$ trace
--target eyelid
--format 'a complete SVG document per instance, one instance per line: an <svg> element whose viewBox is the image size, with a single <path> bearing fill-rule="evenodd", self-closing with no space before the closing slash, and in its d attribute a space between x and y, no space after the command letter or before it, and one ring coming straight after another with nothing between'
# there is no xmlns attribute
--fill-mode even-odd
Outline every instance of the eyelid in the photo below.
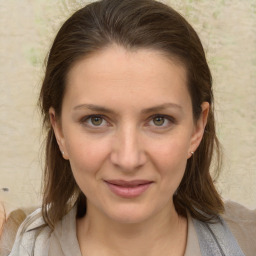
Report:
<svg viewBox="0 0 256 256"><path fill-rule="evenodd" d="M107 125L100 125L99 126L87 124L89 123L86 121L90 120L90 118L94 117L98 117L103 119L108 125L107 124L108 127L109 123L106 119L107 119L105 115L99 114L90 114L92 115L87 115L81 118L80 123L87 126L88 127L95 128L93 129L97 128L101 128Z"/></svg>
<svg viewBox="0 0 256 256"><path fill-rule="evenodd" d="M174 124L176 123L176 119L173 117L169 115L161 114L155 114L149 117L149 123L151 120L152 122L154 118L159 117L163 118L167 120L171 123ZM171 125L166 125L160 126L154 125L153 126L162 129L160 128L165 128L170 126Z"/></svg>
<svg viewBox="0 0 256 256"><path fill-rule="evenodd" d="M82 117L79 122L83 125L86 125L87 127L95 129L100 128L107 126L111 126L109 121L106 119L108 119L105 115L101 114L91 114ZM171 124L175 124L176 123L176 119L173 117L169 115L163 114L154 114L149 117L147 122L147 126L150 126L149 122L151 122L154 118L159 117L166 119L167 121L171 123L170 125L165 125L161 126L153 125L155 127L160 129L163 128L169 127ZM99 126L87 124L89 123L86 121L93 117L98 117L104 119L102 120L106 122L106 125L99 125Z"/></svg>
<svg viewBox="0 0 256 256"><path fill-rule="evenodd" d="M150 119L156 118L157 117L161 117L169 120L173 122L175 122L175 118L169 115L163 114L155 114L151 116L150 115Z"/></svg>

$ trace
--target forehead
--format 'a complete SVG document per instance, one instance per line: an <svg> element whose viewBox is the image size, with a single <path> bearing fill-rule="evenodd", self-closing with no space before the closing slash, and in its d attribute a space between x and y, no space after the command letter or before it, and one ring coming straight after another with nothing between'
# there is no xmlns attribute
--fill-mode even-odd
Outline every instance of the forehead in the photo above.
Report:
<svg viewBox="0 0 256 256"><path fill-rule="evenodd" d="M186 71L183 65L174 59L169 58L163 53L159 51L150 49L128 50L120 46L113 45L77 62L71 69L68 75L66 93L74 98L78 101L89 101L104 100L104 102L110 100L118 102L118 99L128 98L132 101L153 101L156 105L170 100L174 102L185 98L190 101L189 93L187 89Z"/></svg>
<svg viewBox="0 0 256 256"><path fill-rule="evenodd" d="M94 53L86 56L74 64L68 74L68 82L76 75L82 71L86 69L92 75L99 71L101 75L108 74L112 73L116 71L121 75L129 75L129 71L139 70L142 75L142 72L146 73L147 77L153 76L160 72L164 73L169 70L170 72L170 65L172 68L181 69L184 73L183 78L186 82L186 71L185 67L178 58L159 50L147 48L133 49L125 49L124 47L113 44Z"/></svg>

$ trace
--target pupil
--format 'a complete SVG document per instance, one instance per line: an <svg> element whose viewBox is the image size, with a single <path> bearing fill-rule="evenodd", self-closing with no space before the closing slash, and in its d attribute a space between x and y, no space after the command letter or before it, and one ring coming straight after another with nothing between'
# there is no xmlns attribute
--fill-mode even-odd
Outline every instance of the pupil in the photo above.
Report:
<svg viewBox="0 0 256 256"><path fill-rule="evenodd" d="M154 124L158 126L160 126L164 124L164 118L162 117L158 117L154 118Z"/></svg>
<svg viewBox="0 0 256 256"><path fill-rule="evenodd" d="M102 122L102 118L100 117L93 117L92 119L92 123L95 125L100 125Z"/></svg>

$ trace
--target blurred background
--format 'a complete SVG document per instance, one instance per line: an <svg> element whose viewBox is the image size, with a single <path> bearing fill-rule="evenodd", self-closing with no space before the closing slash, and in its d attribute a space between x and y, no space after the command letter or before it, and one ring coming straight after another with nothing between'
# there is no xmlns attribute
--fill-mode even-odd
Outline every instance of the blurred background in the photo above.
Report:
<svg viewBox="0 0 256 256"><path fill-rule="evenodd" d="M69 15L89 1L69 0L0 0L0 163L0 200L6 202L15 207L28 207L40 205L40 191L42 167L42 155L44 135L41 131L41 118L36 104L44 70L44 61L54 37L60 26ZM224 159L222 172L216 183L219 190L224 199L234 200L252 209L256 207L256 0L166 0L161 2L169 4L185 16L198 32L206 51L208 61L211 68L214 82L215 104L218 136L223 146Z"/></svg>

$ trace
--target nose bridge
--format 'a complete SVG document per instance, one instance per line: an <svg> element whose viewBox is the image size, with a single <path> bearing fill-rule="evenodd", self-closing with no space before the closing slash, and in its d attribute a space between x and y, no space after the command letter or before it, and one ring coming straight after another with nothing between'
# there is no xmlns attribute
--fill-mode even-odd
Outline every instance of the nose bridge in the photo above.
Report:
<svg viewBox="0 0 256 256"><path fill-rule="evenodd" d="M116 134L114 144L113 142L113 147L111 159L114 164L119 166L122 169L127 171L136 169L141 166L145 163L145 156L143 148L143 144L141 142L141 135L139 129L134 125L130 124L126 124L121 127L118 130Z"/></svg>

